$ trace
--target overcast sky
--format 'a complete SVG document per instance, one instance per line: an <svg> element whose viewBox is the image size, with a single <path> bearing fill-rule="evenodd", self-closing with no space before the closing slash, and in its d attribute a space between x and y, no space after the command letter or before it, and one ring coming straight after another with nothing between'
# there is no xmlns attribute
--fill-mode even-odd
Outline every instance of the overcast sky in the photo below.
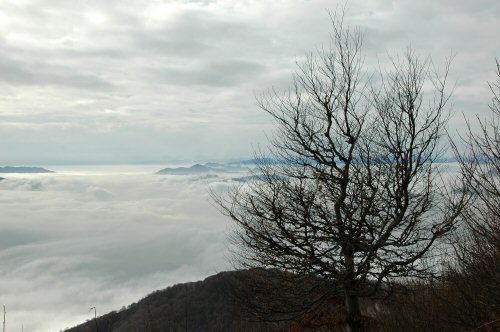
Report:
<svg viewBox="0 0 500 332"><path fill-rule="evenodd" d="M129 163L248 158L273 129L268 117L255 106L255 95L269 88L286 89L297 60L329 39L330 20L326 9L335 9L336 1L316 0L233 1L59 0L0 0L0 165L24 165ZM25 331L54 331L90 318L89 307L97 306L99 315L138 300L149 292L179 282L198 279L228 268L225 233L228 223L206 200L209 182L217 190L228 186L227 175L214 178L155 176L156 166L129 168L69 167L65 165L53 168L59 173L44 175L1 175L7 179L0 181L0 305L7 305L9 327L16 331L23 323ZM450 123L452 131L464 129L463 117L486 116L491 96L486 82L495 78L495 58L499 58L500 0L423 0L417 1L349 0L346 22L364 30L366 64L386 63L387 53L395 55L410 45L420 54L431 55L438 65L453 53L451 80L456 83L453 100L455 114Z"/></svg>
<svg viewBox="0 0 500 332"><path fill-rule="evenodd" d="M254 96L267 88L287 86L296 60L322 43L327 43L330 24L326 9L335 9L335 1L318 0L274 1L202 0L198 1L122 0L118 1L48 0L1 0L0 5L0 164L105 163L155 162L175 159L192 160L247 157L258 144L265 144L265 135L271 128L269 120L255 105ZM392 1L378 0L352 0L348 2L347 23L361 27L366 34L364 51L368 63L378 60L384 63L387 52L395 54L410 45L423 55L430 54L438 64L451 54L455 55L451 76L457 83L454 95L455 110L460 116L452 120L451 127L458 128L464 124L461 116L484 112L490 99L486 81L494 79L494 59L500 55L500 45L498 41L500 2L495 0Z"/></svg>

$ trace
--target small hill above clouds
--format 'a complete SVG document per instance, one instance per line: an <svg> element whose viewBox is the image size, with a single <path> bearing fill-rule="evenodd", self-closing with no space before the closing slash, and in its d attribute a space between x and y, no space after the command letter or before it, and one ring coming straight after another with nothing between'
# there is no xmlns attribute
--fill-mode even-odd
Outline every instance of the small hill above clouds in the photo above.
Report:
<svg viewBox="0 0 500 332"><path fill-rule="evenodd" d="M155 173L157 174L172 175L192 175L208 173L209 172L213 170L211 169L213 168L198 164L196 164L190 167L165 168Z"/></svg>
<svg viewBox="0 0 500 332"><path fill-rule="evenodd" d="M165 168L156 172L156 174L165 175L196 175L209 173L232 172L243 172L249 169L242 167L233 165L229 165L216 163L206 163L204 164L196 164L190 167Z"/></svg>
<svg viewBox="0 0 500 332"><path fill-rule="evenodd" d="M18 166L6 166L4 167L0 167L0 173L54 173L54 171L48 170L44 168L38 167Z"/></svg>

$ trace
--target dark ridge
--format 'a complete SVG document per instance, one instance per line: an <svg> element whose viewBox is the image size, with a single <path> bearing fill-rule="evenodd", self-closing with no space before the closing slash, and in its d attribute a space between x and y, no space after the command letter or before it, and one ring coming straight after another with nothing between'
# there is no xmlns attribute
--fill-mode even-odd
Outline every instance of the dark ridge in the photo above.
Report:
<svg viewBox="0 0 500 332"><path fill-rule="evenodd" d="M236 279L249 271L233 271L231 272L223 272L209 277L202 281L193 282L175 285L159 291L154 292L138 302L120 310L103 315L97 319L97 327L99 332L160 331L253 331L257 332L264 331L288 331L289 323L267 323L246 318L245 311L236 302L232 292ZM94 319L64 331L68 332L96 332L96 323Z"/></svg>

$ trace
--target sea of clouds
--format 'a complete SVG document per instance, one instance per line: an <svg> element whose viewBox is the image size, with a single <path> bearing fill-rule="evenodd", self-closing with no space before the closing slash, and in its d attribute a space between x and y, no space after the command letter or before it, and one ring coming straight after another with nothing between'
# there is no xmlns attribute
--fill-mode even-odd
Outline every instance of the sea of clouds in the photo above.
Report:
<svg viewBox="0 0 500 332"><path fill-rule="evenodd" d="M6 174L0 184L1 229L0 236L0 304L6 305L8 330L55 331L76 325L92 317L89 308L95 306L100 315L134 302L153 291L177 283L197 280L229 268L226 236L231 223L209 202L209 187L221 190L232 184L230 173L216 176L180 176L154 174L161 166L89 166L67 167L50 167L57 172L49 174Z"/></svg>
<svg viewBox="0 0 500 332"><path fill-rule="evenodd" d="M165 166L152 165L136 166L66 166L48 167L57 173L41 174L4 174L0 186L0 303L7 308L7 326L9 331L56 331L79 324L94 316L88 309L95 306L99 316L137 301L153 291L178 283L199 280L211 275L231 268L227 237L232 225L210 202L210 190L221 192L242 183L234 180L248 175L244 168L233 168L215 173L196 175L159 175L154 173ZM443 165L444 177L451 180L458 170L457 164Z"/></svg>

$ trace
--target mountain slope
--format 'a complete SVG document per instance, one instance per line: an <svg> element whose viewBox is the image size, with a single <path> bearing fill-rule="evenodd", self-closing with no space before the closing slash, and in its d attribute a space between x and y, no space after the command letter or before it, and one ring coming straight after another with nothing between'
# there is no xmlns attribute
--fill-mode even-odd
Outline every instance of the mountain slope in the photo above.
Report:
<svg viewBox="0 0 500 332"><path fill-rule="evenodd" d="M176 285L163 290L154 292L145 298L123 310L107 314L97 318L97 328L98 332L163 331L287 331L290 323L264 323L245 319L244 311L236 302L231 294L235 279L248 271L235 271L231 272L223 272L200 281ZM96 331L96 321L92 320L67 330L65 332L90 332Z"/></svg>
<svg viewBox="0 0 500 332"><path fill-rule="evenodd" d="M313 277L303 277L274 270L255 269L225 272L209 277L202 281L174 285L163 290L154 292L143 299L118 312L112 312L98 318L97 323L93 320L67 330L65 332L130 332L199 331L207 332L216 331L260 332L299 331L344 331L345 313L342 304L343 300L331 285ZM373 323L372 317L376 314L377 298L360 299L361 309L366 321ZM329 294L327 302L318 302L319 298ZM300 309L304 309L304 305L314 310L300 313Z"/></svg>

